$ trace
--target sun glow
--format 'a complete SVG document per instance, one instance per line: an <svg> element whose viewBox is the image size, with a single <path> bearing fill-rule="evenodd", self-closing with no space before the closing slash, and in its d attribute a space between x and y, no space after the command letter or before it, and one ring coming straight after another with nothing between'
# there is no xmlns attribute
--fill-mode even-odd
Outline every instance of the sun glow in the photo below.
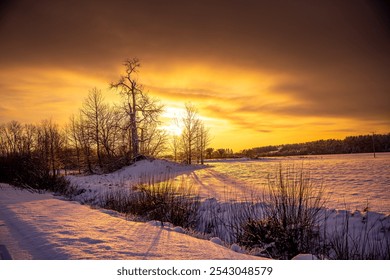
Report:
<svg viewBox="0 0 390 280"><path fill-rule="evenodd" d="M182 128L175 124L170 124L168 125L163 125L162 128L163 129L169 134L167 135L176 136L180 136L182 133Z"/></svg>
<svg viewBox="0 0 390 280"><path fill-rule="evenodd" d="M183 129L180 124L180 120L182 119L185 114L185 110L184 108L172 107L167 107L161 117L162 117L163 124L161 128L165 130L166 130L169 135L178 136L181 134Z"/></svg>

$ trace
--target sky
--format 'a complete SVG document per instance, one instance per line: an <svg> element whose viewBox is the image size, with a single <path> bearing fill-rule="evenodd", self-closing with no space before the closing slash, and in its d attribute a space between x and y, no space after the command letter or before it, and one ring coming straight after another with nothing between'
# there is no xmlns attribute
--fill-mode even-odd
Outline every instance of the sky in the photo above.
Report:
<svg viewBox="0 0 390 280"><path fill-rule="evenodd" d="M141 61L139 79L151 96L159 99L166 109L163 118L166 127L173 127L171 117L179 117L187 101L198 107L199 114L209 128L213 147L238 150L259 146L295 143L332 138L341 139L350 135L390 132L390 6L386 1L338 0L328 1L269 1L259 0L159 1L155 0L135 1L61 1L51 0L29 1L7 0L0 3L0 123L16 120L31 123L50 118L59 123L66 123L70 115L77 112L88 93L94 87L101 89L107 102L119 102L118 94L109 89L109 83L116 81L123 72L123 60L136 57Z"/></svg>

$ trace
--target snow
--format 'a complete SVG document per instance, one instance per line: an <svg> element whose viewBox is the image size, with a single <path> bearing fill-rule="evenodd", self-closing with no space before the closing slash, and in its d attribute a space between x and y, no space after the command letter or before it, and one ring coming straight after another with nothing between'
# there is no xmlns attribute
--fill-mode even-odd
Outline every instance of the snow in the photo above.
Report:
<svg viewBox="0 0 390 280"><path fill-rule="evenodd" d="M219 245L223 245L223 241L219 238L218 237L214 237L209 240L214 243Z"/></svg>
<svg viewBox="0 0 390 280"><path fill-rule="evenodd" d="M5 245L14 259L41 259L45 260L58 259L136 259L140 260L148 259L261 259L257 257L238 253L206 240L198 239L182 233L177 227L161 227L161 223L144 223L128 221L122 217L111 216L105 211L101 211L75 202L62 200L50 194L40 194L19 190L5 184L0 184L0 242Z"/></svg>
<svg viewBox="0 0 390 280"><path fill-rule="evenodd" d="M224 193L223 187L233 193L237 191L237 196L241 197L243 192L250 196L249 189L254 193L263 192L268 183L268 177L274 175L280 166L284 168L293 168L298 171L302 168L307 173L314 184L322 184L325 188L329 200L326 207L337 209L357 210L362 211L368 206L370 211L390 214L390 153L377 153L375 158L370 154L326 155L267 158L259 160L252 160L212 161L208 163L211 168L194 171L196 179L210 189L210 195L221 199ZM229 188L229 186L241 186L237 188ZM218 180L226 183L219 184ZM218 190L214 188L220 186ZM207 180L211 177L211 181Z"/></svg>
<svg viewBox="0 0 390 280"><path fill-rule="evenodd" d="M205 199L215 198L219 201L248 201L254 196L262 195L268 184L268 177L274 175L281 164L284 168L294 168L298 170L302 167L304 171L309 173L310 178L314 184L322 184L325 188L328 199L327 207L335 209L346 209L352 211L358 210L362 211L366 208L368 203L369 210L390 215L390 153L380 153L374 159L371 154L310 156L300 157L272 158L257 160L239 159L213 160L203 166L179 164L164 160L144 160L110 174L83 176L67 176L72 183L87 191L77 196L77 201L88 202L95 199L97 194L118 189L130 189L139 182L158 181L173 178L177 181L183 181L194 188L199 195Z"/></svg>
<svg viewBox="0 0 390 280"><path fill-rule="evenodd" d="M294 260L317 260L319 259L315 256L311 254L300 254L291 259Z"/></svg>
<svg viewBox="0 0 390 280"><path fill-rule="evenodd" d="M100 175L81 175L67 176L67 178L71 183L84 191L78 195L74 199L83 203L88 203L96 199L97 199L98 194L102 194L108 191L112 191L120 189L126 189L131 190L136 185L140 183L155 182L166 180L169 178L174 178L184 174L187 174L195 170L204 168L204 166L189 165L176 163L165 160L142 160L130 166L121 169L112 173Z"/></svg>
<svg viewBox="0 0 390 280"><path fill-rule="evenodd" d="M233 243L230 247L231 250L235 252L242 253L245 251L237 244Z"/></svg>
<svg viewBox="0 0 390 280"><path fill-rule="evenodd" d="M378 234L375 238L379 241L386 235L390 234L390 154L379 154L375 159L366 154L362 155L312 156L303 158L271 158L264 160L237 159L231 160L211 161L205 166L191 166L163 160L144 160L110 174L84 176L76 175L67 177L79 192L69 201L47 194L39 194L18 190L4 184L0 185L0 243L5 244L15 259L255 259L255 256L240 254L245 251L236 244L230 245L230 249L223 246L233 243L223 221L232 216L238 217L241 210L248 206L247 202L263 192L267 185L267 177L275 173L280 164L298 167L302 165L310 171L310 175L314 183L323 183L331 195L327 209L323 209L323 214L326 218L324 225L327 234L342 233L346 216L349 220L351 238L366 238L359 236L366 231ZM110 191L123 190L131 192L137 184L151 181L156 182L169 179L179 182L184 182L198 193L203 200L199 210L204 224L197 225L200 231L207 227L209 222L221 221L208 236L200 236L209 240L194 238L183 228L158 221L142 223L127 220L123 215L111 210L90 208L98 206L101 195ZM253 205L254 209L261 209L261 203ZM312 256L300 255L295 258L312 258ZM369 201L369 213L365 210Z"/></svg>

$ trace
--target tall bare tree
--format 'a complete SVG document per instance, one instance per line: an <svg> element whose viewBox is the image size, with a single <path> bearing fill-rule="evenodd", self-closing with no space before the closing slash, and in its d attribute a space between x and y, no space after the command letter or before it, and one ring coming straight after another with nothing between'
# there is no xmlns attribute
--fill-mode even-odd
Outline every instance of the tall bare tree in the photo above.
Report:
<svg viewBox="0 0 390 280"><path fill-rule="evenodd" d="M104 102L104 100L101 91L94 87L89 93L87 97L84 101L82 107L81 112L86 121L86 127L88 130L88 136L90 137L96 148L96 153L98 161L99 166L102 167L103 163L102 162L101 142L102 144L101 135L102 128L104 124L104 120L107 116L108 106Z"/></svg>
<svg viewBox="0 0 390 280"><path fill-rule="evenodd" d="M170 141L170 148L173 154L173 157L174 161L177 161L178 159L180 144L180 137L177 135L172 135Z"/></svg>
<svg viewBox="0 0 390 280"><path fill-rule="evenodd" d="M199 124L197 128L196 145L198 163L204 164L204 161L206 153L206 149L210 142L210 136L209 129L206 128L204 122L200 120L199 119Z"/></svg>
<svg viewBox="0 0 390 280"><path fill-rule="evenodd" d="M37 135L37 149L40 156L41 161L43 161L46 167L47 173L51 173L52 177L56 177L57 173L61 166L60 152L61 152L63 141L63 136L57 124L53 123L52 120L44 120L38 128Z"/></svg>
<svg viewBox="0 0 390 280"><path fill-rule="evenodd" d="M69 122L66 127L66 134L68 138L68 142L70 147L75 151L76 155L76 164L78 168L79 173L81 173L81 148L82 144L81 143L81 138L79 130L79 119L76 118L75 115L71 115Z"/></svg>
<svg viewBox="0 0 390 280"><path fill-rule="evenodd" d="M155 124L158 123L158 118L164 108L157 100L152 98L144 91L143 87L138 80L138 72L141 65L137 58L125 60L124 64L125 68L125 75L122 75L118 81L110 84L110 87L119 91L119 93L123 96L124 102L123 108L129 118L128 124L125 128L130 131L131 149L131 154L134 159L141 154L140 143L151 141L155 134L151 133L150 129L156 132L155 128Z"/></svg>
<svg viewBox="0 0 390 280"><path fill-rule="evenodd" d="M142 99L143 90L143 86L138 83L137 74L140 67L140 61L136 58L130 60L129 59L124 62L125 70L125 75L122 75L118 81L110 84L110 87L119 90L119 92L124 98L124 106L130 120L128 126L131 132L132 148L132 155L135 159L139 154L139 139L137 127L137 113L139 109L138 104L141 97Z"/></svg>
<svg viewBox="0 0 390 280"><path fill-rule="evenodd" d="M108 106L103 117L102 122L100 129L100 136L102 148L106 156L111 159L119 154L119 147L121 143L121 136L123 125L123 115L121 111L114 107Z"/></svg>
<svg viewBox="0 0 390 280"><path fill-rule="evenodd" d="M77 160L79 167L80 172L80 166L86 167L89 173L93 173L92 162L92 153L93 147L92 149L93 142L90 136L88 123L84 115L80 111L78 116L73 116L70 118L70 122L68 126L69 133L68 136L68 140L70 141L70 145L74 148L76 152Z"/></svg>
<svg viewBox="0 0 390 280"><path fill-rule="evenodd" d="M192 158L195 151L195 144L198 136L197 132L200 124L200 121L198 115L198 110L194 105L190 103L185 103L185 116L183 116L181 121L183 126L182 137L182 141L183 149L187 164L192 164Z"/></svg>

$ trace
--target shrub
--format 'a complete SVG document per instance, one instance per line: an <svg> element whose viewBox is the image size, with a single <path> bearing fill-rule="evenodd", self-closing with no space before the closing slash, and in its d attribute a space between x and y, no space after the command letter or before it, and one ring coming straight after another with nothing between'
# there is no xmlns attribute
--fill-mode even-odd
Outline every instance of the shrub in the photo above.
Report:
<svg viewBox="0 0 390 280"><path fill-rule="evenodd" d="M39 157L35 157L31 155L13 155L6 157L0 157L0 181L6 182L22 188L28 189L32 191L41 191L46 190L60 192L66 191L70 183L63 177L51 174L49 169L46 165Z"/></svg>
<svg viewBox="0 0 390 280"><path fill-rule="evenodd" d="M191 187L187 187L184 181L177 183L172 180L167 180L162 182L154 183L151 181L148 183L136 185L133 190L122 190L106 193L102 199L102 205L103 207L118 211L123 213L137 215L149 220L158 220L162 222L169 222L177 226L188 228L192 228L197 224L198 216L198 210L200 203L200 198L195 193Z"/></svg>
<svg viewBox="0 0 390 280"><path fill-rule="evenodd" d="M275 258L290 259L300 253L312 251L314 243L318 241L319 233L318 225L321 217L320 212L325 203L322 184L316 185L310 180L310 175L301 169L297 171L292 167L285 170L280 166L274 177L268 179L268 188L263 197L264 202L263 215L260 219L249 219L242 224L242 228L237 240L241 245L252 248L257 247L265 248L268 254Z"/></svg>

